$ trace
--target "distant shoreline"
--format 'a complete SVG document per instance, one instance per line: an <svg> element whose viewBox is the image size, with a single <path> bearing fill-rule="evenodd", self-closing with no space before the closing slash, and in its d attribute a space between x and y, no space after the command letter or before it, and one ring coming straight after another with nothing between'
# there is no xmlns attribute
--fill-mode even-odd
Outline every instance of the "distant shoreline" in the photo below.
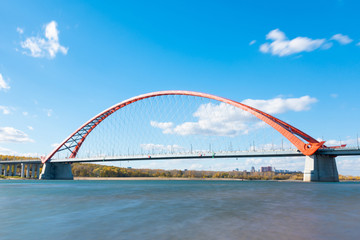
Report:
<svg viewBox="0 0 360 240"><path fill-rule="evenodd" d="M122 181L131 180L146 180L167 181L171 180L182 181L232 181L257 181L288 182L304 182L301 180L287 180L289 179L283 180L271 180L273 179L265 180L254 180L246 179L226 178L182 178L156 177L74 177L74 180L116 180Z"/></svg>
<svg viewBox="0 0 360 240"><path fill-rule="evenodd" d="M156 177L74 177L73 181L74 180L82 181L84 180L88 180L93 181L98 180L102 181L103 180L122 181L131 180L129 181L138 180L145 180L164 181L168 181L172 180L179 181L248 181L246 182L253 181L260 181L281 182L303 182L302 180L284 179L286 180L275 180L269 179L269 180L247 179L225 178L182 178ZM0 178L0 182L2 180L40 180L38 179L14 178L10 177L8 178ZM360 182L360 181L356 180L341 180L338 182Z"/></svg>
<svg viewBox="0 0 360 240"><path fill-rule="evenodd" d="M159 177L74 177L74 180L185 180L183 181L190 180L198 180L205 181L214 180L233 181L248 181L250 180L242 179L222 178L177 178Z"/></svg>

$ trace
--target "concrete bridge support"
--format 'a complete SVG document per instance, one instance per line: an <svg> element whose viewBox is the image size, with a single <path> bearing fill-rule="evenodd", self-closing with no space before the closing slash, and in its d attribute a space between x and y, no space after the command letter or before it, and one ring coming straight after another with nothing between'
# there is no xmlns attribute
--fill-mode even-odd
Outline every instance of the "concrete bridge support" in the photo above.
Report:
<svg viewBox="0 0 360 240"><path fill-rule="evenodd" d="M26 164L26 178L30 178L30 164Z"/></svg>
<svg viewBox="0 0 360 240"><path fill-rule="evenodd" d="M312 155L310 156L306 156L305 161L305 165L304 176L303 180L306 182L338 182L339 180L337 168L336 163L335 156L327 155Z"/></svg>
<svg viewBox="0 0 360 240"><path fill-rule="evenodd" d="M21 178L24 178L25 174L25 164L23 163L21 163Z"/></svg>
<svg viewBox="0 0 360 240"><path fill-rule="evenodd" d="M0 166L0 175L7 176L21 176L21 178L27 178L38 179L40 176L40 164L42 163L35 162L37 163L17 162L10 162L9 160L9 163L1 163Z"/></svg>
<svg viewBox="0 0 360 240"><path fill-rule="evenodd" d="M7 173L8 169L7 171L8 167L8 166L6 163L4 166L4 176L5 176L9 175Z"/></svg>
<svg viewBox="0 0 360 240"><path fill-rule="evenodd" d="M40 164L36 164L36 178L39 179L40 177Z"/></svg>
<svg viewBox="0 0 360 240"><path fill-rule="evenodd" d="M31 174L31 178L35 178L35 164L32 164Z"/></svg>
<svg viewBox="0 0 360 240"><path fill-rule="evenodd" d="M21 177L24 178L24 177L29 178L38 179L40 175L40 164L29 164L21 163ZM26 171L25 173L25 169L26 167ZM26 172L26 176L25 174Z"/></svg>
<svg viewBox="0 0 360 240"><path fill-rule="evenodd" d="M48 162L43 165L43 167L42 172L40 176L40 179L46 179L69 180L73 180L73 175L71 169L71 164L65 163L54 163Z"/></svg>

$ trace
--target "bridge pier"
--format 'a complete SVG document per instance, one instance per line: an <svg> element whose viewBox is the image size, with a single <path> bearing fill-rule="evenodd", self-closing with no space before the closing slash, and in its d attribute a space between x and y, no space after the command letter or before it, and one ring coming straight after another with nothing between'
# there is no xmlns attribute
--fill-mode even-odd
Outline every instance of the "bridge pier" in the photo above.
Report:
<svg viewBox="0 0 360 240"><path fill-rule="evenodd" d="M36 178L39 179L40 179L40 164L36 164Z"/></svg>
<svg viewBox="0 0 360 240"><path fill-rule="evenodd" d="M337 168L336 163L335 156L327 155L313 155L309 156L306 156L305 161L305 167L303 181L308 182L339 182L339 180Z"/></svg>
<svg viewBox="0 0 360 240"><path fill-rule="evenodd" d="M65 163L56 163L46 162L43 166L41 176L40 174L40 179L47 180L55 179L58 180L73 180L73 175L71 169L71 164Z"/></svg>
<svg viewBox="0 0 360 240"><path fill-rule="evenodd" d="M26 178L30 178L30 164L26 164Z"/></svg>
<svg viewBox="0 0 360 240"><path fill-rule="evenodd" d="M21 178L24 178L25 168L25 164L23 163L21 163L21 176L20 174Z"/></svg>
<svg viewBox="0 0 360 240"><path fill-rule="evenodd" d="M35 178L35 164L32 164L31 174L31 178Z"/></svg>

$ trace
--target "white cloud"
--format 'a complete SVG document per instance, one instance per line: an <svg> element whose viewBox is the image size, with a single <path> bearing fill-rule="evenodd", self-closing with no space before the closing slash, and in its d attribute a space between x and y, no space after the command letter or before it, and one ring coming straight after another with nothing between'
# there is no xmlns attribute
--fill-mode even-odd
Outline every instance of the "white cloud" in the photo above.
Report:
<svg viewBox="0 0 360 240"><path fill-rule="evenodd" d="M287 170L296 171L303 171L304 167L304 158L302 157L284 157L282 158L257 158L247 159L245 163L246 163L247 166L256 166L254 167L259 170L260 166L271 166L276 168L277 169Z"/></svg>
<svg viewBox="0 0 360 240"><path fill-rule="evenodd" d="M28 112L23 112L21 113L25 116L28 116Z"/></svg>
<svg viewBox="0 0 360 240"><path fill-rule="evenodd" d="M27 128L32 131L35 129L31 126L28 126Z"/></svg>
<svg viewBox="0 0 360 240"><path fill-rule="evenodd" d="M47 57L54 58L59 51L65 55L67 54L68 48L65 47L60 45L58 36L59 32L57 28L57 23L54 21L49 22L51 23L46 24L45 29L45 38L39 37L40 36L34 37L30 37L25 40L26 41L21 42L21 47L30 51L30 53L26 53L33 57Z"/></svg>
<svg viewBox="0 0 360 240"><path fill-rule="evenodd" d="M0 74L0 90L2 90L2 89L6 90L10 89L10 87L5 81L1 73Z"/></svg>
<svg viewBox="0 0 360 240"><path fill-rule="evenodd" d="M204 169L204 165L203 164L195 163L193 164L191 164L189 168L189 170L203 170Z"/></svg>
<svg viewBox="0 0 360 240"><path fill-rule="evenodd" d="M53 143L52 145L51 143L51 147L55 148L59 146L61 144L57 143Z"/></svg>
<svg viewBox="0 0 360 240"><path fill-rule="evenodd" d="M163 129L163 133L167 134L172 132L171 130L174 124L171 122L161 122L151 121L150 124L152 127L156 127L157 128Z"/></svg>
<svg viewBox="0 0 360 240"><path fill-rule="evenodd" d="M0 147L0 154L3 155L15 155L18 153L14 151L6 148Z"/></svg>
<svg viewBox="0 0 360 240"><path fill-rule="evenodd" d="M0 106L0 112L1 110L4 115L10 114L10 110L9 107L4 106Z"/></svg>
<svg viewBox="0 0 360 240"><path fill-rule="evenodd" d="M257 129L266 127L267 125L259 120L249 113L245 111L225 103L215 104L210 103L206 104L202 104L193 115L195 117L199 119L195 122L185 122L176 126L171 122L161 122L151 121L150 125L157 128L160 128L164 134L191 135L220 136L234 136L248 134L249 132ZM247 99L242 102L245 104L257 108L271 114L283 113L289 111L302 111L309 110L311 104L317 102L317 98L312 98L308 96L304 96L299 98L290 98L286 99L280 98L276 98L268 100L257 100Z"/></svg>
<svg viewBox="0 0 360 240"><path fill-rule="evenodd" d="M198 109L193 115L199 119L197 122L186 122L175 127L174 132L180 135L205 135L228 136L235 136L241 134L247 134L249 130L248 126L252 118L250 114L246 112L235 107L225 103L221 103L217 105L210 103L201 105Z"/></svg>
<svg viewBox="0 0 360 240"><path fill-rule="evenodd" d="M302 52L310 52L315 50L321 47L325 44L326 40L324 39L313 39L305 37L297 37L291 40L287 39L286 35L278 29L274 29L267 34L266 37L267 40L272 40L272 43L265 43L260 46L260 51L264 53L270 53L273 55L277 55L281 57ZM329 48L329 46L326 47Z"/></svg>
<svg viewBox="0 0 360 240"><path fill-rule="evenodd" d="M305 164L304 157L285 157L283 158L270 158L262 159L262 163L258 165L257 165L256 169L260 169L261 166L271 166L274 168L272 169L281 170L300 171L304 171Z"/></svg>
<svg viewBox="0 0 360 240"><path fill-rule="evenodd" d="M246 162L245 160L246 165L258 165L263 164L263 160L265 159L259 158L248 158L247 160L246 158Z"/></svg>
<svg viewBox="0 0 360 240"><path fill-rule="evenodd" d="M247 99L242 102L243 103L263 111L269 114L274 114L283 113L289 111L294 111L296 112L309 110L310 109L310 105L317 102L317 99L309 96L302 96L304 97L296 98L290 98L286 99L280 98L276 98L268 100L257 100Z"/></svg>
<svg viewBox="0 0 360 240"><path fill-rule="evenodd" d="M19 34L23 34L24 32L25 31L21 28L19 27L18 26L16 30Z"/></svg>
<svg viewBox="0 0 360 240"><path fill-rule="evenodd" d="M337 34L333 35L330 39L330 40L334 40L339 42L340 44L345 45L351 43L353 40L348 37L347 35L340 34Z"/></svg>
<svg viewBox="0 0 360 240"><path fill-rule="evenodd" d="M256 40L252 40L249 44L250 46L256 43Z"/></svg>
<svg viewBox="0 0 360 240"><path fill-rule="evenodd" d="M336 160L338 168L339 174L352 175L359 175L360 169L360 158L348 157L338 157Z"/></svg>
<svg viewBox="0 0 360 240"><path fill-rule="evenodd" d="M334 93L329 95L333 98L338 98L338 94Z"/></svg>
<svg viewBox="0 0 360 240"><path fill-rule="evenodd" d="M17 156L30 157L37 157L41 155L38 153L19 153L13 150L1 147L0 148L0 154L3 155Z"/></svg>
<svg viewBox="0 0 360 240"><path fill-rule="evenodd" d="M338 140L330 139L332 140L327 140L325 143L325 145L330 146L338 146L342 144L346 144L345 142Z"/></svg>
<svg viewBox="0 0 360 240"><path fill-rule="evenodd" d="M16 155L20 156L29 157L37 157L37 158L42 155L38 153L19 153Z"/></svg>
<svg viewBox="0 0 360 240"><path fill-rule="evenodd" d="M348 136L341 139L329 139L317 138L316 140L320 142L321 141L325 141L325 146L329 147L334 146L346 145L346 148L358 148L360 145L360 137L358 138L354 138L350 136Z"/></svg>
<svg viewBox="0 0 360 240"><path fill-rule="evenodd" d="M23 132L12 127L0 127L0 142L33 142L33 140L29 138L27 134Z"/></svg>
<svg viewBox="0 0 360 240"><path fill-rule="evenodd" d="M163 151L174 152L178 152L184 150L184 148L180 146L175 144L173 145L169 145L157 144L149 143L147 144L141 144L140 146L143 150L148 151L154 151L159 152Z"/></svg>
<svg viewBox="0 0 360 240"><path fill-rule="evenodd" d="M344 144L348 145L345 147L357 147L357 144L360 143L360 137L359 139L353 138L346 138L342 140L337 140L331 139L326 141L325 144L327 146L339 146Z"/></svg>
<svg viewBox="0 0 360 240"><path fill-rule="evenodd" d="M281 144L270 143L260 144L261 145L257 144L256 146L250 146L250 151L276 151L291 150L296 151L297 149L294 145L289 142L288 144L287 140L285 143Z"/></svg>
<svg viewBox="0 0 360 240"><path fill-rule="evenodd" d="M210 103L206 104L202 104L193 115L194 117L198 118L198 122L185 122L176 126L172 123L163 123L152 121L151 126L161 128L164 134L193 135L205 135L228 136L234 136L241 133L245 135L248 131L246 122L252 117L248 113L232 106L228 104L222 103L218 105Z"/></svg>

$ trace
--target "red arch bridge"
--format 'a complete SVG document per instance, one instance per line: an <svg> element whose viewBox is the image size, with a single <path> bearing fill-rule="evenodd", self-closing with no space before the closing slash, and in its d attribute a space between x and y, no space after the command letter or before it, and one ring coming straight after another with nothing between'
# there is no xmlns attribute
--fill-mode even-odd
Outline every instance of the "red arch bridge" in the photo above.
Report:
<svg viewBox="0 0 360 240"><path fill-rule="evenodd" d="M319 141L291 125L271 115L246 104L209 94L189 91L160 91L137 96L121 102L99 113L81 126L64 140L47 156L38 161L23 160L19 161L0 161L0 174L9 175L17 174L17 165L21 164L21 176L27 176L38 177L42 179L73 179L71 171L71 163L80 162L132 161L195 159L219 159L223 160L235 158L294 157L305 156L304 181L339 181L335 158L341 156L360 155L360 150L356 148L345 148L341 146L330 147L325 145L325 141ZM43 164L42 173L39 174L39 164Z"/></svg>

